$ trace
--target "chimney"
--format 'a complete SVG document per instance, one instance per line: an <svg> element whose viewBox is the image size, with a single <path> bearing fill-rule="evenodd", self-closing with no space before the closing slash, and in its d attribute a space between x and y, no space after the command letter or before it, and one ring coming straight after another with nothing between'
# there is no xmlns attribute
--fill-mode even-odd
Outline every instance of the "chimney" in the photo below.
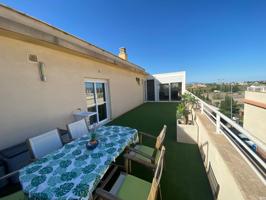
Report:
<svg viewBox="0 0 266 200"><path fill-rule="evenodd" d="M126 60L128 60L128 56L126 52L126 48L124 47L120 47L119 50L119 55L118 56L123 59Z"/></svg>

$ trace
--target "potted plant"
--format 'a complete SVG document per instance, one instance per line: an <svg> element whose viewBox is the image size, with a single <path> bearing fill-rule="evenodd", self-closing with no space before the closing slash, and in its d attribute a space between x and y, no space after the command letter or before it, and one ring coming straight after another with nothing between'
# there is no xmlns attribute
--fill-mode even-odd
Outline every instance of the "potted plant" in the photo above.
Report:
<svg viewBox="0 0 266 200"><path fill-rule="evenodd" d="M176 112L176 116L178 123L188 124L188 118L190 113L192 113L192 110L197 103L197 99L195 97L188 93L186 93L182 95L182 99L180 103L178 104Z"/></svg>
<svg viewBox="0 0 266 200"><path fill-rule="evenodd" d="M189 116L192 115L192 110L196 104L197 102L196 98L190 94L186 93L187 94L182 95L182 98L181 102L177 105L176 110L177 125L176 130L176 138L177 142L193 144L197 143L197 128L193 122L193 115L191 121L189 120Z"/></svg>
<svg viewBox="0 0 266 200"><path fill-rule="evenodd" d="M185 105L189 111L191 111L197 103L197 99L195 97L188 93L186 93L182 95L182 101Z"/></svg>
<svg viewBox="0 0 266 200"><path fill-rule="evenodd" d="M94 124L93 124L91 129L89 130L90 138L91 138L87 144L86 145L87 149L91 150L97 147L98 143L98 140L96 138L97 134L96 136L96 125L97 127L96 123Z"/></svg>
<svg viewBox="0 0 266 200"><path fill-rule="evenodd" d="M179 123L187 124L188 122L188 116L189 112L186 107L186 106L182 101L179 105L178 103L176 114L176 117Z"/></svg>

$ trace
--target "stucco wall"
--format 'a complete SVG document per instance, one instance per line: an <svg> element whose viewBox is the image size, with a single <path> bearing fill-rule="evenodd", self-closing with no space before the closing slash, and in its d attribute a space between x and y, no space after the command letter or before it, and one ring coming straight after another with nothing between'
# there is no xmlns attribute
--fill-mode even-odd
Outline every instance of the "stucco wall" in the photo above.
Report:
<svg viewBox="0 0 266 200"><path fill-rule="evenodd" d="M253 136L261 141L265 144L266 144L266 125L265 121L266 117L266 109L251 105L245 103L244 108L244 121L243 125L245 129L249 131ZM266 93L258 92L246 91L245 94L245 99L255 101L261 103L266 103Z"/></svg>
<svg viewBox="0 0 266 200"><path fill-rule="evenodd" d="M236 180L234 179L230 170L226 164L224 158L221 156L217 147L213 141L209 136L208 130L205 127L206 125L198 116L197 121L199 128L199 133L200 147L204 153L206 157L204 165L208 168L210 162L218 183L220 186L220 190L218 196L218 200L229 200L233 199L242 200L244 199L241 193L241 191L237 184ZM217 135L217 137L219 137L223 140L225 139L223 135Z"/></svg>
<svg viewBox="0 0 266 200"><path fill-rule="evenodd" d="M248 163L241 155L239 151L234 148L232 144L228 140L223 133L217 135L215 125L211 123L207 117L203 114L196 112L197 118L197 122L199 129L199 145L201 152L204 152L205 157L205 161L204 163L208 170L210 163L218 183L220 186L220 190L218 196L218 200L231 200L235 199L240 200L244 199L247 200L255 200L262 199L266 197L266 189L265 185Z"/></svg>
<svg viewBox="0 0 266 200"><path fill-rule="evenodd" d="M109 85L111 117L114 118L143 103L144 99L144 94L142 82L138 85L136 81L136 77L143 79L144 75L118 68L99 62L42 46L0 36L0 93L1 97L0 106L0 149L22 142L27 138L58 127L65 128L65 125L73 120L72 116L72 112L79 108L85 110L86 106L84 82L85 79L104 79L108 81ZM36 54L39 61L45 63L46 68L47 82L40 81L39 73L37 64L29 63L27 58L29 53Z"/></svg>
<svg viewBox="0 0 266 200"><path fill-rule="evenodd" d="M216 179L220 187L217 200L234 200L232 199L242 200L244 199L241 193L241 191L233 177L231 171L225 163L224 159L219 152L218 148L214 141L211 139L210 134L214 134L215 137L218 137L218 139L225 140L222 134L215 134L215 129L213 128L213 133L210 132L206 126L213 127L213 125L208 121L203 121L202 118L206 118L205 116L201 116L198 112L196 117L197 121L192 125L177 125L177 142L180 142L190 144L196 144L198 143L202 157L206 159L203 162L207 172L211 163L212 168Z"/></svg>

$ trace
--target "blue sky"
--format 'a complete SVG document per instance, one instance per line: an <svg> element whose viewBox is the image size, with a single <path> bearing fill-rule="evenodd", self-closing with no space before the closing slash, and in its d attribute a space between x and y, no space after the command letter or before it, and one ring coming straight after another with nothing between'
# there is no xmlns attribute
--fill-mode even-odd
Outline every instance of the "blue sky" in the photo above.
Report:
<svg viewBox="0 0 266 200"><path fill-rule="evenodd" d="M138 0L96 0L92 1L86 0L47 0L43 1L7 0L0 0L0 2L48 23L113 53L118 55L118 47L126 46L129 56L129 60L143 67L150 73L162 73L183 70L187 72L187 82L211 82L220 79L227 81L258 80L266 80L266 1L247 0L209 0L185 0L179 1L163 0L159 1L155 0L150 1Z"/></svg>

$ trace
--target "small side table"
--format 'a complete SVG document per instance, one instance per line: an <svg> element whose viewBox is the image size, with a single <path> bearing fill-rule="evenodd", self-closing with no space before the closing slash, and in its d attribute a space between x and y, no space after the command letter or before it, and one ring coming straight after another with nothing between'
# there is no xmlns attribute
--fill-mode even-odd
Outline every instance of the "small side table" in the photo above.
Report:
<svg viewBox="0 0 266 200"><path fill-rule="evenodd" d="M76 121L78 121L84 119L85 119L88 125L91 125L90 121L90 117L95 115L98 113L94 112L82 111L78 111L74 113L73 114L73 115Z"/></svg>

